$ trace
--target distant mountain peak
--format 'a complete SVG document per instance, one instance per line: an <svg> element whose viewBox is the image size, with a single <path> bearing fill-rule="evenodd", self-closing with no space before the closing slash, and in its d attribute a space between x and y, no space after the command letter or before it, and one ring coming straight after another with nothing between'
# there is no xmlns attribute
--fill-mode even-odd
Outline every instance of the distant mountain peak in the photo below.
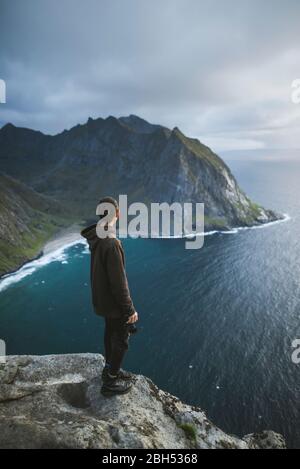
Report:
<svg viewBox="0 0 300 469"><path fill-rule="evenodd" d="M8 124L0 133L0 170L17 178L41 192L59 198L71 212L78 213L81 217L90 216L100 195L109 193L115 196L126 193L131 201L162 202L183 201L200 202L205 203L206 229L230 229L236 226L248 226L257 225L278 219L278 215L252 203L239 186L227 165L209 148L196 139L188 137L176 126L171 130L161 125L153 124L134 114L117 118L111 115L106 118L89 118L85 124L78 125L63 133L50 137L28 129L15 128L15 132L5 131L15 127Z"/></svg>
<svg viewBox="0 0 300 469"><path fill-rule="evenodd" d="M129 116L123 116L119 118L120 121L124 121L133 123L133 122L146 124L147 125L152 125L147 120L140 117L134 114L130 114Z"/></svg>
<svg viewBox="0 0 300 469"><path fill-rule="evenodd" d="M12 123L8 123L4 125L0 130L3 131L14 129L16 129L16 125L15 127Z"/></svg>
<svg viewBox="0 0 300 469"><path fill-rule="evenodd" d="M176 126L172 129L172 133L181 137L182 136L184 136L183 132Z"/></svg>
<svg viewBox="0 0 300 469"><path fill-rule="evenodd" d="M159 129L164 127L157 124L154 124L150 123L146 120L136 115L132 114L128 116L120 117L118 120L125 125L133 130L138 133L152 133Z"/></svg>

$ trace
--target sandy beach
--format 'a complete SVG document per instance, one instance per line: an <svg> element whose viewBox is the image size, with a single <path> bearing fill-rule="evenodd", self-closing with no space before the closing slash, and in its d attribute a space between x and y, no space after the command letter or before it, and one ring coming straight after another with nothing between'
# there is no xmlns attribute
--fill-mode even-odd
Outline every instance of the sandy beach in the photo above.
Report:
<svg viewBox="0 0 300 469"><path fill-rule="evenodd" d="M83 228L83 224L75 224L71 226L60 231L51 239L44 246L42 251L42 255L46 255L61 248L83 240L80 233Z"/></svg>
<svg viewBox="0 0 300 469"><path fill-rule="evenodd" d="M58 261L65 262L65 249L78 243L82 243L85 244L85 240L81 237L80 232L83 228L83 224L75 224L60 231L51 239L46 244L38 256L34 259L29 260L26 262L13 272L9 272L1 277L0 282L0 292L4 290L13 283L15 283L33 273L39 268L53 261Z"/></svg>

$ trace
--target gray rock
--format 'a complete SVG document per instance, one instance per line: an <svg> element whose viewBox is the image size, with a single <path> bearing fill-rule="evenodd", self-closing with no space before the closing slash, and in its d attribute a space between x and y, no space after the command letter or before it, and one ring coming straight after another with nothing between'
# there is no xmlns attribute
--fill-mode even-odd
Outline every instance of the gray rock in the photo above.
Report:
<svg viewBox="0 0 300 469"><path fill-rule="evenodd" d="M228 448L232 449L265 448L285 448L283 437L272 432L265 432L260 435L249 435L243 439L226 434L210 422L199 408L189 406L170 394L161 390L149 379L140 375L135 376L135 385L128 395L105 398L100 394L101 376L104 360L101 355L91 354L74 354L70 355L26 356L10 356L5 364L0 365L0 448L161 448L165 449L198 448Z"/></svg>
<svg viewBox="0 0 300 469"><path fill-rule="evenodd" d="M251 449L286 449L286 442L282 436L272 431L264 431L260 433L251 434L244 437L244 439L248 444Z"/></svg>

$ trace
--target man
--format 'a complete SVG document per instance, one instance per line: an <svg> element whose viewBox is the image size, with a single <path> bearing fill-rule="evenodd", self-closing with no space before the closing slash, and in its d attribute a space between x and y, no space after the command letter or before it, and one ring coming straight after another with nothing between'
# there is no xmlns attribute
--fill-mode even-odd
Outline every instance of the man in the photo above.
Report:
<svg viewBox="0 0 300 469"><path fill-rule="evenodd" d="M98 207L110 207L114 210L106 210L101 214L99 223L84 229L81 234L88 242L91 254L91 283L93 304L96 314L104 316L105 324L104 342L106 363L102 375L103 384L101 389L102 395L109 396L127 393L132 387L132 374L121 369L122 362L128 348L128 342L131 328L138 319L138 315L133 305L130 294L125 269L125 257L121 243L116 237L116 222L120 215L117 201L110 197L106 197L100 200Z"/></svg>

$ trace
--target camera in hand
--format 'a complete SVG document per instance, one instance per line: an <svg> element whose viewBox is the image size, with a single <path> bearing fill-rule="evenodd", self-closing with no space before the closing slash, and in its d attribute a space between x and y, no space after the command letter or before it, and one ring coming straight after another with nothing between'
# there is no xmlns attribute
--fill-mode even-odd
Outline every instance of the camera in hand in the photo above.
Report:
<svg viewBox="0 0 300 469"><path fill-rule="evenodd" d="M127 324L128 333L130 334L134 334L137 333L138 329L136 325L134 324Z"/></svg>

